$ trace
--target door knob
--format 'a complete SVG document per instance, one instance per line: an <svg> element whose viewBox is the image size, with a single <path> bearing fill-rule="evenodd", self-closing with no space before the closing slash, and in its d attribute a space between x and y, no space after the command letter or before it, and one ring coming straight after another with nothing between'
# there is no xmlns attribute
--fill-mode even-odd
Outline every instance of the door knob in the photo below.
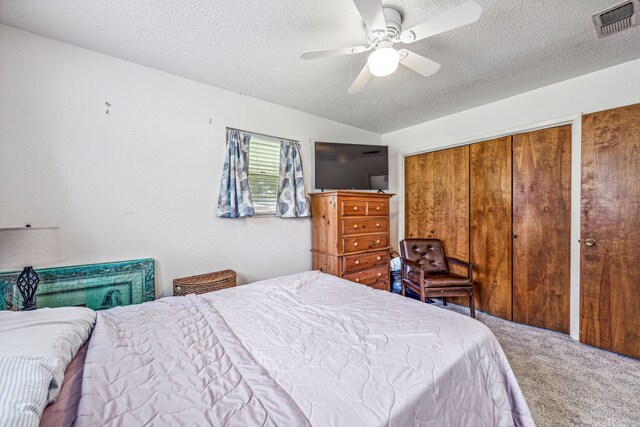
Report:
<svg viewBox="0 0 640 427"><path fill-rule="evenodd" d="M586 246L591 247L595 245L596 245L596 240L592 238L587 238L584 242Z"/></svg>
<svg viewBox="0 0 640 427"><path fill-rule="evenodd" d="M519 237L515 234L513 234L512 237L513 239L517 239Z"/></svg>

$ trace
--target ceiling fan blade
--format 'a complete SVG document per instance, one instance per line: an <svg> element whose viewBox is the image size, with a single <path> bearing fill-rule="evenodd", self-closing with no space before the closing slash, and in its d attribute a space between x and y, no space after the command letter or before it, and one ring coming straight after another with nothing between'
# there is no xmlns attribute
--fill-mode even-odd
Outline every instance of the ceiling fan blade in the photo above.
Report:
<svg viewBox="0 0 640 427"><path fill-rule="evenodd" d="M457 7L448 10L441 14L430 19L407 30L403 31L400 38L403 43L410 43L460 27L474 22L478 20L482 12L482 7L476 1L471 0Z"/></svg>
<svg viewBox="0 0 640 427"><path fill-rule="evenodd" d="M355 94L363 90L372 75L369 69L368 64L365 64L364 68L363 68L350 88L349 87L348 93Z"/></svg>
<svg viewBox="0 0 640 427"><path fill-rule="evenodd" d="M427 77L437 73L441 66L442 65L438 63L422 56L411 52L405 49L401 49L399 52L401 56L400 63L401 64L425 77Z"/></svg>
<svg viewBox="0 0 640 427"><path fill-rule="evenodd" d="M383 8L381 0L353 0L368 30L372 32L375 31L384 31L386 34L387 28L386 21L384 15Z"/></svg>
<svg viewBox="0 0 640 427"><path fill-rule="evenodd" d="M353 47L332 49L313 51L306 51L301 54L301 58L307 60L329 57L332 57L346 55L361 53L367 50L367 48L363 46Z"/></svg>

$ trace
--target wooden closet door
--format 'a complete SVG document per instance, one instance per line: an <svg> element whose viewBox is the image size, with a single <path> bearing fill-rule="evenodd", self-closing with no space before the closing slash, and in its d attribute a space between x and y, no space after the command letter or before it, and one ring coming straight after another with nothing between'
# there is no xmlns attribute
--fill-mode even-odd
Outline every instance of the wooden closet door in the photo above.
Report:
<svg viewBox="0 0 640 427"><path fill-rule="evenodd" d="M513 141L513 320L517 322L568 333L570 318L570 237L571 125L515 135Z"/></svg>
<svg viewBox="0 0 640 427"><path fill-rule="evenodd" d="M432 207L433 201L433 153L427 153L419 155L405 157L404 174L405 175L404 182L405 192L404 196L405 212L405 238L424 237L434 228Z"/></svg>
<svg viewBox="0 0 640 427"><path fill-rule="evenodd" d="M438 238L444 241L445 249L448 256L455 257L465 261L469 261L469 146L460 147L405 157L405 238L415 237ZM466 274L466 268L459 271Z"/></svg>
<svg viewBox="0 0 640 427"><path fill-rule="evenodd" d="M500 138L470 145L470 211L471 261L474 266L475 294L476 307L482 311L512 321L512 155L512 136Z"/></svg>
<svg viewBox="0 0 640 427"><path fill-rule="evenodd" d="M580 340L584 343L640 359L640 130L640 104L626 107L584 115L582 127L581 281L580 286ZM587 247L587 239L594 239L595 244Z"/></svg>

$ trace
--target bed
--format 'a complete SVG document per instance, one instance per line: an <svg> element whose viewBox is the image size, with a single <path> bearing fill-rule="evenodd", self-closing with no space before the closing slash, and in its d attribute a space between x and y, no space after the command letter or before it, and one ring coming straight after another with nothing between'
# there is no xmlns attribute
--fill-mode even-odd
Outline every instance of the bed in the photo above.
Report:
<svg viewBox="0 0 640 427"><path fill-rule="evenodd" d="M533 421L515 377L495 337L482 323L465 316L383 291L379 291L318 272L306 272L200 295L164 298L153 302L98 311L91 337L67 369L58 400L46 408L40 426L68 425L70 415L78 426L183 425L382 426L533 426Z"/></svg>

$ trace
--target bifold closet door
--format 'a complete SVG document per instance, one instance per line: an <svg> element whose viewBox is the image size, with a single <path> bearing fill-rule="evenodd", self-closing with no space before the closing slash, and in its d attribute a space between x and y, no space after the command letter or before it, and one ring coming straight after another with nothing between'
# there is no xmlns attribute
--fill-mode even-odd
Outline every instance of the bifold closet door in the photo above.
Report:
<svg viewBox="0 0 640 427"><path fill-rule="evenodd" d="M469 259L469 146L454 148L405 157L405 238L415 237L436 238L442 239L448 256L455 257L465 261ZM467 273L465 269L454 271Z"/></svg>
<svg viewBox="0 0 640 427"><path fill-rule="evenodd" d="M584 115L582 127L581 253L580 314L580 340L584 343L640 359L640 116L640 104L626 107Z"/></svg>
<svg viewBox="0 0 640 427"><path fill-rule="evenodd" d="M471 261L474 266L475 294L476 307L482 311L508 320L512 320L512 253L511 249L512 229L512 136L476 143L470 146L470 217Z"/></svg>
<svg viewBox="0 0 640 427"><path fill-rule="evenodd" d="M405 157L404 164L404 171L405 207L404 211L405 221L404 225L405 229L404 238L424 237L428 231L433 229L433 212L432 208L433 202L433 152L423 154Z"/></svg>
<svg viewBox="0 0 640 427"><path fill-rule="evenodd" d="M570 317L570 207L571 185L571 125L520 134L513 136L513 320L520 323L568 333Z"/></svg>

